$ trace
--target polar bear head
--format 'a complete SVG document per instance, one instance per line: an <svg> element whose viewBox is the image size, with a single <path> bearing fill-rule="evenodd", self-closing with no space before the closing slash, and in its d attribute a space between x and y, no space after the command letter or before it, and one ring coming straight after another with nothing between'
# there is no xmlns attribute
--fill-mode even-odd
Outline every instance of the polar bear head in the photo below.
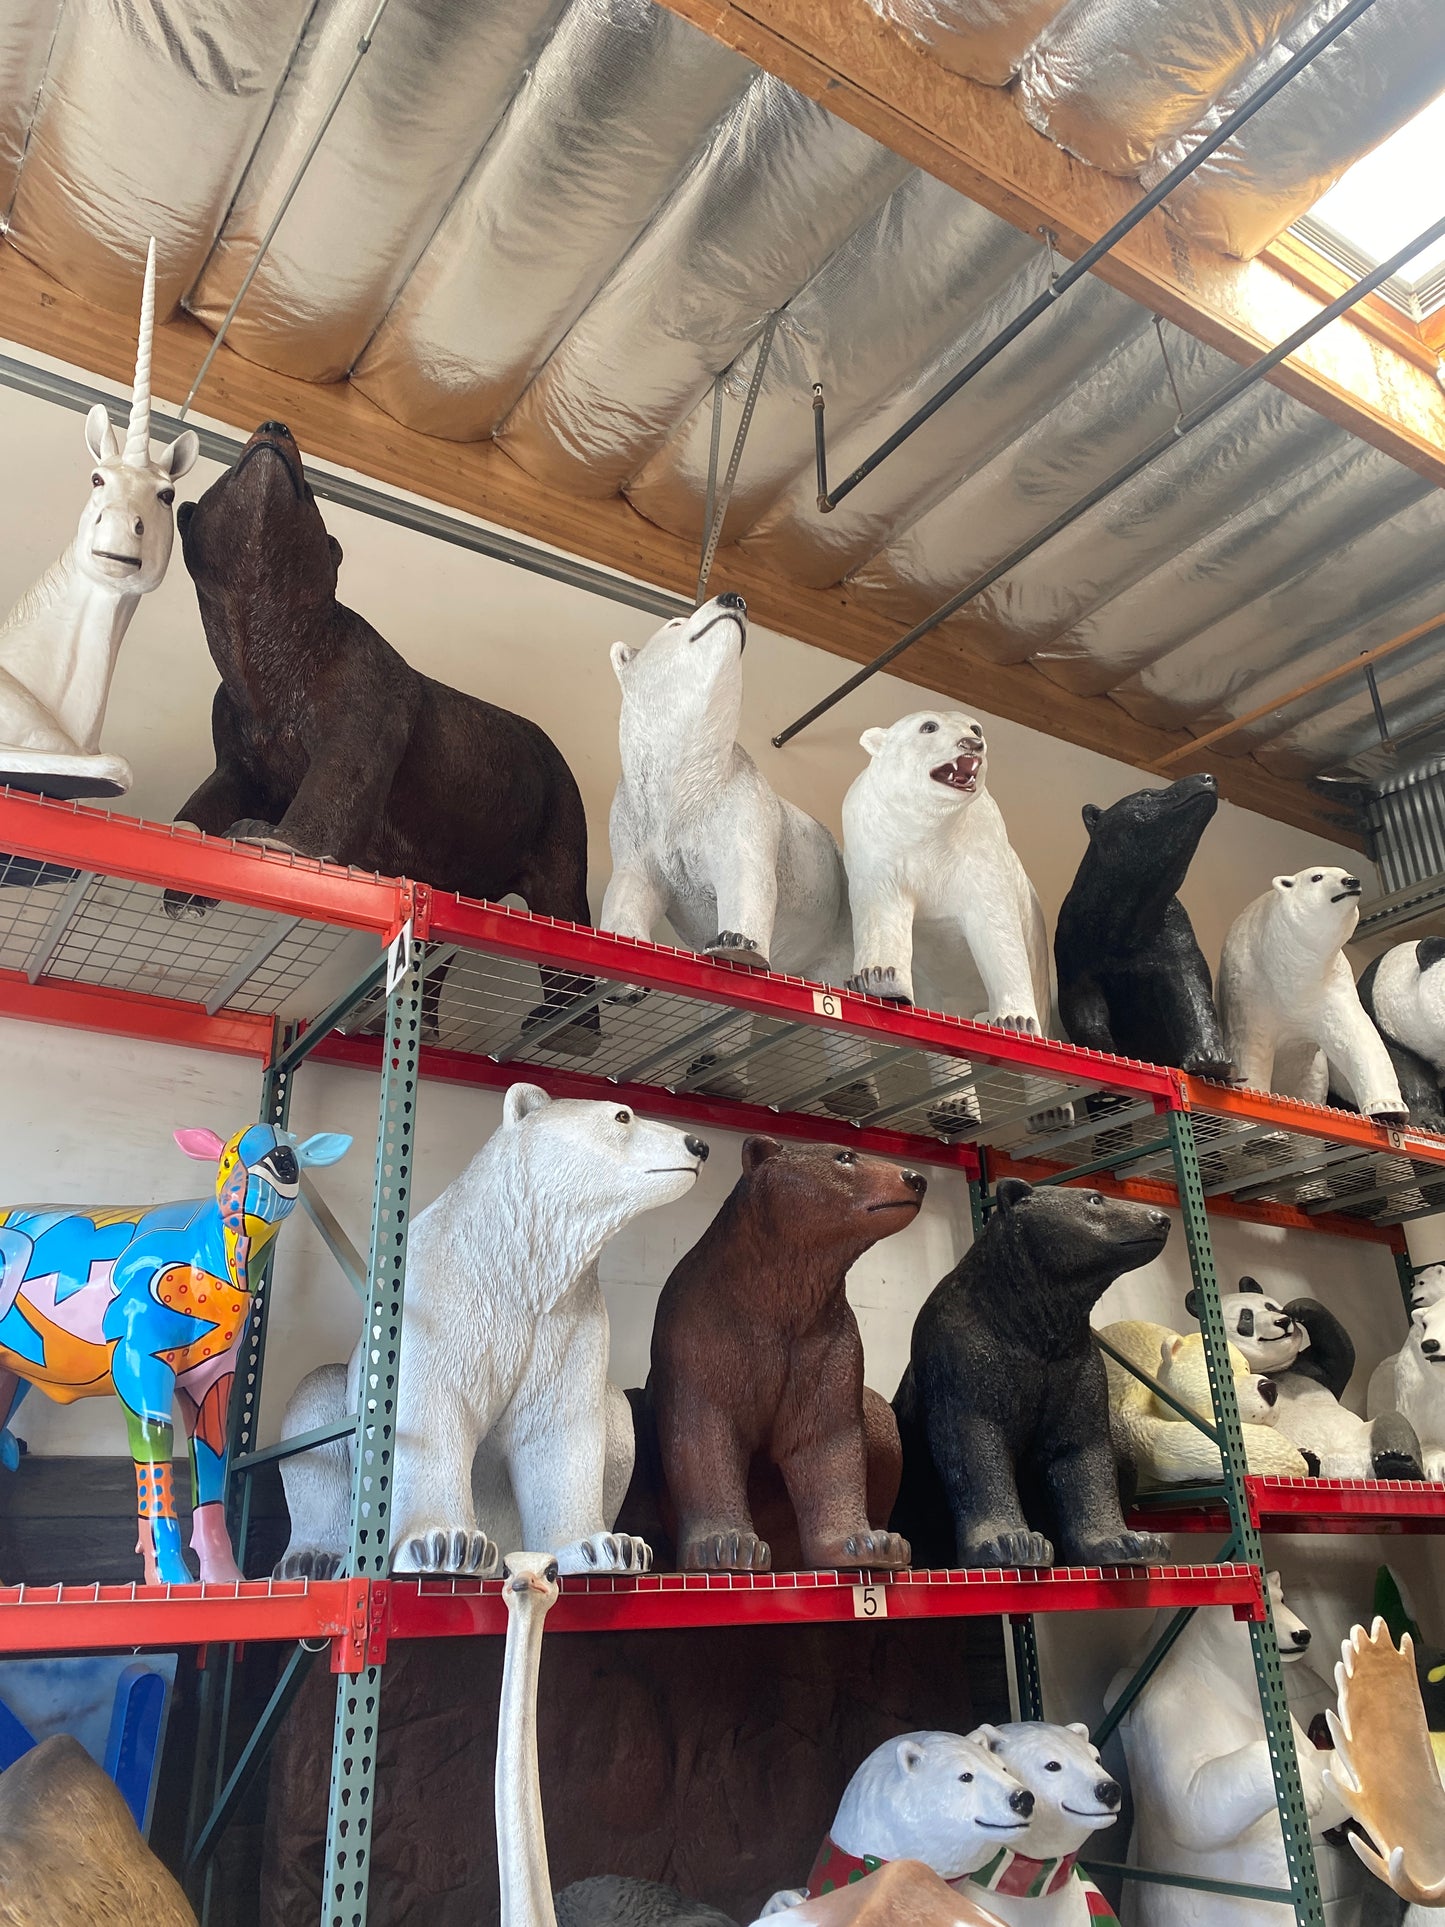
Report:
<svg viewBox="0 0 1445 1927"><path fill-rule="evenodd" d="M1310 1628L1285 1602L1282 1580L1278 1571L1269 1571L1266 1576L1271 1615L1273 1619L1281 1660L1287 1662L1302 1657L1311 1644L1312 1636Z"/></svg>
<svg viewBox="0 0 1445 1927"><path fill-rule="evenodd" d="M727 591L704 603L690 615L667 620L640 648L615 642L609 656L623 692L623 729L642 727L650 736L666 730L670 740L705 723L724 740L721 747L731 750L741 718L742 690L741 660L747 637L747 612L743 597Z"/></svg>
<svg viewBox="0 0 1445 1927"><path fill-rule="evenodd" d="M1122 1798L1119 1784L1102 1766L1098 1749L1090 1743L1087 1726L1081 1724L1057 1725L1040 1721L1021 1721L989 1729L988 1748L1034 1796L1035 1803L1028 1831L1019 1846L1022 1852L1034 1858L1046 1859L1077 1851L1092 1833L1116 1822Z"/></svg>
<svg viewBox="0 0 1445 1927"><path fill-rule="evenodd" d="M1445 1367L1445 1297L1433 1301L1418 1303L1412 1302L1409 1342L1426 1364Z"/></svg>
<svg viewBox="0 0 1445 1927"><path fill-rule="evenodd" d="M526 1291L535 1306L555 1301L595 1259L605 1241L637 1215L682 1197L691 1189L709 1152L703 1139L638 1116L630 1105L615 1101L553 1100L538 1086L518 1082L505 1093L502 1122L459 1181L466 1240L509 1263L508 1290Z"/></svg>
<svg viewBox="0 0 1445 1927"><path fill-rule="evenodd" d="M986 787L987 749L983 726L973 717L960 711L926 710L909 714L887 728L871 727L859 739L871 760L869 789L881 788L902 807L931 807L951 811L963 810Z"/></svg>
<svg viewBox="0 0 1445 1927"><path fill-rule="evenodd" d="M1335 865L1306 868L1292 875L1276 875L1272 880L1272 917L1283 921L1307 954L1318 956L1322 962L1329 960L1353 934L1358 921L1361 880Z"/></svg>
<svg viewBox="0 0 1445 1927"><path fill-rule="evenodd" d="M1181 1403L1212 1422L1213 1411L1202 1335L1196 1333L1185 1336L1172 1334L1162 1343L1158 1379ZM1242 1351L1231 1344L1229 1352L1235 1380L1235 1391L1241 1419L1245 1423L1274 1424L1279 1389L1271 1379L1254 1373ZM1166 1408L1161 1409L1160 1416L1178 1417Z"/></svg>
<svg viewBox="0 0 1445 1927"><path fill-rule="evenodd" d="M1309 1332L1253 1278L1245 1276L1239 1279L1237 1292L1223 1296L1221 1303L1228 1338L1243 1354L1253 1372L1270 1373L1287 1370L1310 1344ZM1198 1295L1192 1291L1186 1296L1186 1309L1197 1318Z"/></svg>
<svg viewBox="0 0 1445 1927"><path fill-rule="evenodd" d="M968 1737L937 1731L914 1732L886 1742L865 1758L851 1778L830 1831L831 1840L848 1855L889 1859L920 1859L943 1878L954 1879L980 1868L1003 1844L1019 1845L1026 1833L1036 1800L1000 1759L991 1756L988 1739L996 1729L984 1727Z"/></svg>
<svg viewBox="0 0 1445 1927"><path fill-rule="evenodd" d="M1409 1297L1410 1308L1412 1312L1421 1307L1433 1304L1445 1297L1445 1263L1434 1263L1422 1267L1415 1275L1412 1282Z"/></svg>

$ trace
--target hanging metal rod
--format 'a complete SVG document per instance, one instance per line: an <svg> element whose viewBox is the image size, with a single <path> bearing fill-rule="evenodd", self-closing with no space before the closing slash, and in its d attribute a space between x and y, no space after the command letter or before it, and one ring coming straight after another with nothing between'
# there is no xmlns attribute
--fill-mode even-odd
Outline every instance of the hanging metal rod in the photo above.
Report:
<svg viewBox="0 0 1445 1927"><path fill-rule="evenodd" d="M713 395L712 434L705 514L704 541L697 583L696 602L701 607L731 499L745 445L766 371L779 319L778 311L768 315L759 343L730 458L719 490L716 482L721 426L722 376L715 381Z"/></svg>
<svg viewBox="0 0 1445 1927"><path fill-rule="evenodd" d="M950 598L888 648L771 739L780 748L851 693L1061 533L1254 386L1330 324L1399 271L1415 256L1445 236L1444 216L1353 285L1259 359L1245 367L1124 464Z"/></svg>
<svg viewBox="0 0 1445 1927"><path fill-rule="evenodd" d="M1374 4L1374 0L1352 0L1148 192L1037 296L869 455L843 482L830 492L827 487L822 388L815 385L814 399L819 511L829 513L923 425L1102 260L1208 158ZM1052 247L1055 236L1045 235Z"/></svg>

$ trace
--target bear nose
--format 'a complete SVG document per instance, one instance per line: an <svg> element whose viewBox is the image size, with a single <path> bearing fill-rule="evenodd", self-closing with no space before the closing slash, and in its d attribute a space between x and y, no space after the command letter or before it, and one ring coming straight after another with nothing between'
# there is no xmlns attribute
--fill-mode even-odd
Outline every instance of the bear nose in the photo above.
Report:
<svg viewBox="0 0 1445 1927"><path fill-rule="evenodd" d="M269 420L262 423L256 432L262 434L275 434L289 439L293 439L288 425L278 420Z"/></svg>
<svg viewBox="0 0 1445 1927"><path fill-rule="evenodd" d="M1341 880L1342 887L1353 890L1360 890L1362 886L1359 879L1350 875L1344 875Z"/></svg>
<svg viewBox="0 0 1445 1927"><path fill-rule="evenodd" d="M921 1173L905 1169L900 1172L903 1183L920 1197L927 1191L927 1180Z"/></svg>
<svg viewBox="0 0 1445 1927"><path fill-rule="evenodd" d="M1301 1650L1309 1646L1311 1642L1312 1634L1308 1628L1300 1627L1291 1634L1291 1642L1294 1647Z"/></svg>
<svg viewBox="0 0 1445 1927"><path fill-rule="evenodd" d="M706 1161L709 1155L709 1147L707 1143L696 1136L689 1135L685 1137L685 1147L689 1153L700 1161Z"/></svg>
<svg viewBox="0 0 1445 1927"><path fill-rule="evenodd" d="M1265 1378L1258 1382L1259 1393L1266 1406L1271 1408L1276 1404L1278 1397L1278 1387L1272 1380Z"/></svg>
<svg viewBox="0 0 1445 1927"><path fill-rule="evenodd" d="M1031 1815L1035 1804L1035 1796L1031 1791L1021 1788L1009 1795L1009 1808L1027 1819Z"/></svg>
<svg viewBox="0 0 1445 1927"><path fill-rule="evenodd" d="M740 613L746 613L746 604L742 595L736 592L722 592L715 598L717 605L721 608L735 610Z"/></svg>
<svg viewBox="0 0 1445 1927"><path fill-rule="evenodd" d="M1431 1338L1422 1341L1421 1348L1422 1352L1432 1355L1440 1351L1440 1345L1438 1340Z"/></svg>
<svg viewBox="0 0 1445 1927"><path fill-rule="evenodd" d="M1160 1210L1150 1211L1149 1221L1155 1230L1166 1230L1170 1227L1168 1214Z"/></svg>
<svg viewBox="0 0 1445 1927"><path fill-rule="evenodd" d="M1110 1778L1099 1781L1095 1789L1095 1794L1101 1805L1111 1809L1117 1808L1121 1801L1121 1790L1118 1784Z"/></svg>

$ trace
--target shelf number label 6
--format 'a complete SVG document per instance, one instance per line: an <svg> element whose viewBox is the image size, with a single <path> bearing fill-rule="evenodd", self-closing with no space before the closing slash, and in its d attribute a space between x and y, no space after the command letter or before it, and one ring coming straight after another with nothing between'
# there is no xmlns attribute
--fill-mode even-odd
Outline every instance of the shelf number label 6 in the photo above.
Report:
<svg viewBox="0 0 1445 1927"><path fill-rule="evenodd" d="M858 1585L853 1587L853 1610L855 1619L887 1618L888 1612L886 1588L874 1585Z"/></svg>
<svg viewBox="0 0 1445 1927"><path fill-rule="evenodd" d="M840 997L835 993L814 989L813 994L813 1006L816 1014L831 1019L839 1019L842 1014Z"/></svg>

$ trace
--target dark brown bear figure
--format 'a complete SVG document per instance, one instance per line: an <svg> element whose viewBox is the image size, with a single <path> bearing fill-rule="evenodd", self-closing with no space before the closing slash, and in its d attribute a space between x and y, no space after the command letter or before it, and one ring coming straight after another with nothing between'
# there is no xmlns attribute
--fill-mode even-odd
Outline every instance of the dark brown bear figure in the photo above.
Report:
<svg viewBox="0 0 1445 1927"><path fill-rule="evenodd" d="M211 712L216 768L181 808L178 819L213 834L252 839L479 898L519 894L532 912L588 925L586 820L577 784L558 749L536 723L419 674L365 619L336 600L340 545L328 535L289 428L270 421L256 430L233 467L176 515L186 566L195 583L207 643L222 677ZM569 1046L585 1052L595 1040L597 1016L590 1010L564 1032ZM591 983L543 973L552 1009ZM201 910L202 899L172 899L171 913Z"/></svg>
<svg viewBox="0 0 1445 1927"><path fill-rule="evenodd" d="M660 1297L653 1334L651 1389L663 1470L678 1519L678 1563L682 1569L766 1571L771 1549L756 1533L748 1504L748 1472L758 1457L778 1467L796 1516L803 1564L810 1567L899 1568L910 1562L906 1540L868 1525L862 1344L844 1289L847 1270L873 1243L913 1221L927 1186L923 1176L849 1150L751 1137L743 1145L741 1178L700 1241L676 1265Z"/></svg>

